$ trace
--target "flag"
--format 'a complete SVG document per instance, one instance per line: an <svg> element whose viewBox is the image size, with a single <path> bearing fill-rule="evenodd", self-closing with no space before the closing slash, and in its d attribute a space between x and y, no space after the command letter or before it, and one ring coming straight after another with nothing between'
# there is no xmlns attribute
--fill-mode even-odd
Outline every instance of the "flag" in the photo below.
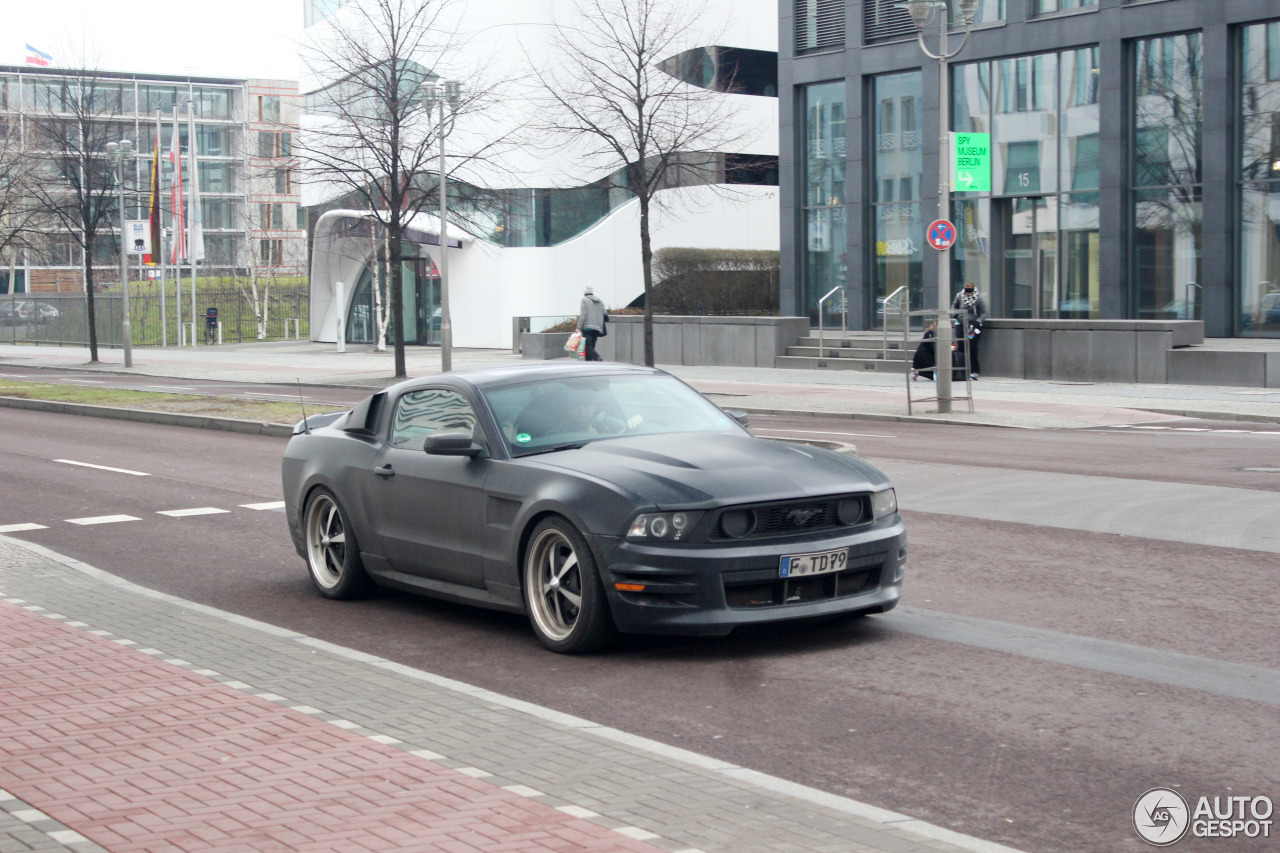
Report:
<svg viewBox="0 0 1280 853"><path fill-rule="evenodd" d="M190 213L188 219L189 234L188 247L188 260L193 263L205 259L205 249L202 226L202 213L200 197L197 151L197 137L194 121L194 112L189 104L188 109L188 137L190 188L189 197Z"/></svg>
<svg viewBox="0 0 1280 853"><path fill-rule="evenodd" d="M26 63L42 66L49 66L52 60L52 56L26 43L25 47L28 52L26 59Z"/></svg>
<svg viewBox="0 0 1280 853"><path fill-rule="evenodd" d="M161 133L158 124L153 149L153 160L151 172L151 184L149 196L149 225L151 240L152 252L144 257L144 263L151 266L155 266L161 257L162 247L162 238L160 200L160 159L159 150L161 142Z"/></svg>
<svg viewBox="0 0 1280 853"><path fill-rule="evenodd" d="M175 106L173 114L173 129L169 153L169 158L173 168L173 176L170 192L170 203L173 215L172 263L176 265L186 257L186 249L183 195L182 162L179 129L177 118L177 109Z"/></svg>

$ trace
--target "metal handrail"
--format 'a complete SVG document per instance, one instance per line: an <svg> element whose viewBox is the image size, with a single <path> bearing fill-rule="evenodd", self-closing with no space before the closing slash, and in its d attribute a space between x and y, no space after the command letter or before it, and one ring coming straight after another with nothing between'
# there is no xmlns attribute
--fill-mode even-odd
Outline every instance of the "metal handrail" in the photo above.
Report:
<svg viewBox="0 0 1280 853"><path fill-rule="evenodd" d="M898 287L895 291L885 298L883 305L882 328L883 332L882 353L882 359L887 359L888 343L888 333L889 315L890 303L900 295L909 289L906 285Z"/></svg>
<svg viewBox="0 0 1280 853"><path fill-rule="evenodd" d="M842 292L842 335L844 335L847 329L847 301L843 297L845 289L844 286L837 286L830 291L821 298L818 303L819 345L819 352L818 357L822 359L824 351L824 338L823 307L827 300L837 292Z"/></svg>
<svg viewBox="0 0 1280 853"><path fill-rule="evenodd" d="M1184 302L1187 307L1187 319L1197 319L1197 302L1192 290L1194 288L1202 292L1203 290L1202 286L1194 282L1187 282L1184 288Z"/></svg>

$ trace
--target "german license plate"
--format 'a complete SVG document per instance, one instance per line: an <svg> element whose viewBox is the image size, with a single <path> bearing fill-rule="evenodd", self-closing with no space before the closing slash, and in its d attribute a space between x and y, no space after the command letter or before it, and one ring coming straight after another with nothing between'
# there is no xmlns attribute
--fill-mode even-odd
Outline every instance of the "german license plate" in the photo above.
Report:
<svg viewBox="0 0 1280 853"><path fill-rule="evenodd" d="M816 575L842 571L848 564L848 549L839 549L830 551L806 554L785 556L780 558L780 578L786 578Z"/></svg>

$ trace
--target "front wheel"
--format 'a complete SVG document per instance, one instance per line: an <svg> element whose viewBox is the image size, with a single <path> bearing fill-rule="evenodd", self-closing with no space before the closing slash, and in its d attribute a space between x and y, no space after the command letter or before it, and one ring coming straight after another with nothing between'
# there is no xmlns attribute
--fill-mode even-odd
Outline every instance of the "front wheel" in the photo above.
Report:
<svg viewBox="0 0 1280 853"><path fill-rule="evenodd" d="M308 502L304 518L305 548L310 576L319 593L329 599L348 599L358 597L370 591L372 584L360 560L359 548L345 512L330 491L322 488L316 491Z"/></svg>
<svg viewBox="0 0 1280 853"><path fill-rule="evenodd" d="M607 645L613 638L615 631L607 601L594 559L584 538L569 522L559 518L549 518L540 523L533 533L524 561L524 590L531 623L538 640L549 650L566 654L578 654L597 650Z"/></svg>

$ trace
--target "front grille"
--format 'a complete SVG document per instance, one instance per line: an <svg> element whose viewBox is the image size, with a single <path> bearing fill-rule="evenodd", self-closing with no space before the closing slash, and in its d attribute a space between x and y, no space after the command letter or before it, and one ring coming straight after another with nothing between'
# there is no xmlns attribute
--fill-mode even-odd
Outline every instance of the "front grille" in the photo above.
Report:
<svg viewBox="0 0 1280 853"><path fill-rule="evenodd" d="M781 502L781 503L732 507L722 510L713 522L710 536L713 541L736 541L790 536L862 526L872 521L869 496L864 495L839 495L808 500ZM719 521L727 513L749 513L752 520L750 531L740 536L726 534ZM842 500L855 501L858 508L857 515L846 524L841 524L838 514L838 507Z"/></svg>
<svg viewBox="0 0 1280 853"><path fill-rule="evenodd" d="M878 588L886 554L882 553L859 558L843 571L831 574L788 579L778 578L778 568L726 573L722 576L727 606L733 609L743 609L800 604L849 597L871 591Z"/></svg>

